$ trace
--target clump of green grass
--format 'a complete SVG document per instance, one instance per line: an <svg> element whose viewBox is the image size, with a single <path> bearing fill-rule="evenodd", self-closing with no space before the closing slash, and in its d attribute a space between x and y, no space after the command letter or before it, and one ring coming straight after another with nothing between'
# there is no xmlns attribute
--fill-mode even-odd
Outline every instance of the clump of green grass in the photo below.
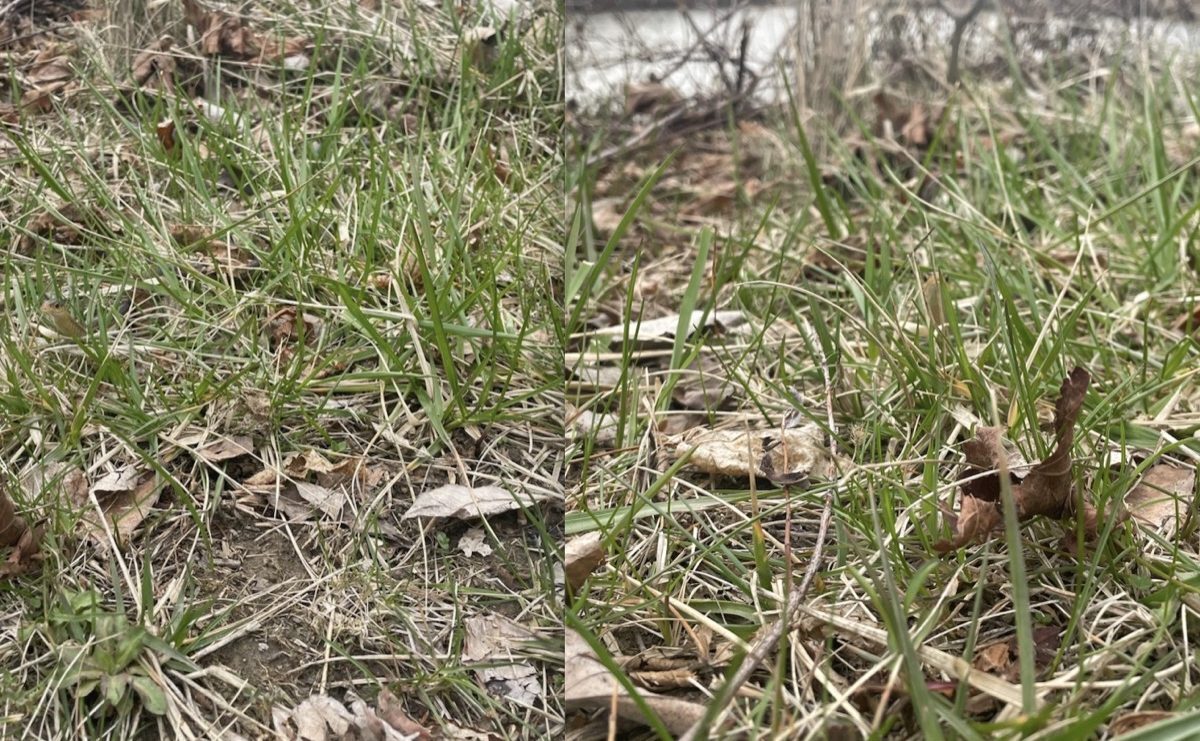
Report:
<svg viewBox="0 0 1200 741"><path fill-rule="evenodd" d="M371 11L349 2L310 8L281 3L255 9L256 30L311 38L309 65L303 69L201 56L176 33L175 93L129 89L116 47L86 24L71 31L84 53L70 59L76 78L49 114L27 117L7 134L0 193L5 232L0 353L3 466L13 481L29 469L59 461L97 478L111 465L128 463L163 476L165 491L131 538L117 550L99 550L79 534L56 485L28 498L18 485L11 492L28 519L49 522L41 568L0 586L0 607L15 631L0 647L7 734L29 729L46 738L270 732L272 705L289 708L312 693L397 689L409 714L433 729L447 722L509 738L553 736L561 721L554 651L517 648L516 657L537 667L548 693L540 705L523 707L487 690L457 657L463 617L483 610L515 615L553 646L559 622L552 570L559 516L556 502L485 524L498 557L482 565L451 548L462 529L398 521L418 491L450 480L558 492L553 452L561 446L561 356L553 350L561 272L558 129L561 121L556 9L540 6L518 21L500 22L484 7L462 14L408 3ZM249 473L311 448L337 460L357 457L386 474L382 484L352 501L341 522L291 517L249 496L240 484ZM196 431L253 438L255 457L232 464L207 462L178 445L180 434ZM56 335L39 308L46 298L56 299L89 331L80 339ZM177 146L166 150L155 125L174 120ZM465 39L487 24L499 30L478 48ZM156 15L154 38L180 19ZM46 212L64 215L52 229L37 227Z"/></svg>
<svg viewBox="0 0 1200 741"><path fill-rule="evenodd" d="M570 481L567 533L602 532L608 559L570 606L573 622L617 657L660 645L694 653L697 630L728 651L702 654L682 697L707 704L735 668L714 658L743 655L754 638L778 621L813 554L825 499L833 497L831 528L816 582L803 601L798 622L707 735L792 738L845 731L868 737L1084 737L1111 732L1133 710L1188 711L1196 704L1190 643L1200 545L1191 526L1168 540L1131 520L1106 519L1095 542L1078 543L1076 529L1038 521L942 558L932 546L946 535L943 508L952 505L964 442L975 424L1003 424L1028 461L1043 459L1050 444L1041 430L1064 372L1079 363L1092 373L1074 448L1076 486L1111 514L1147 468L1163 461L1194 468L1200 449L1192 438L1200 408L1190 367L1200 350L1189 315L1194 311L1196 156L1168 159L1195 107L1179 61L1162 73L1132 70L1115 60L1106 85L1090 91L1066 85L1024 96L974 79L947 101L948 112L927 148L862 156L840 145L842 133L781 116L772 131L791 148L779 171L805 174L802 184L764 170L737 173L763 178L767 198L706 221L717 233L710 257L683 274L666 266L702 253L709 237L665 240L669 192L651 187L623 201L629 213L607 244L589 247L588 200L613 196L604 186L639 167L653 181L666 152L652 152L577 176L582 204L571 244L595 258L571 309L576 408L617 413L621 427L614 443L597 443L598 429L580 428L567 454ZM735 429L778 428L788 414L821 425L845 460L837 478L793 488L699 476L661 457L666 432L678 423ZM601 345L584 324L602 309L630 325L694 305L707 311L740 310L751 318L753 333L677 335L673 349ZM669 391L693 356L707 357L736 388L726 405L687 410ZM1013 670L990 696L951 660L975 661L982 646L1014 640ZM732 169L746 134L710 136L709 151L727 151ZM668 180L692 153L683 146L661 176ZM612 368L608 384L588 383L596 365ZM820 137L832 159L817 160L810 140ZM840 190L821 179L833 167ZM669 207L690 217L689 203Z"/></svg>

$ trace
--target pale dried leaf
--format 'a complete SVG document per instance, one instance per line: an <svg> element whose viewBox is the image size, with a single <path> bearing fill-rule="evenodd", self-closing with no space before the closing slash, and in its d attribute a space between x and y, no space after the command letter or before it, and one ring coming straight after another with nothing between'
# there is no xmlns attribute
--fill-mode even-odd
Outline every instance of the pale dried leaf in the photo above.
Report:
<svg viewBox="0 0 1200 741"><path fill-rule="evenodd" d="M567 629L565 637L565 703L568 708L605 709L612 707L614 696L618 716L629 721L645 723L641 710L599 660L584 639L572 629ZM681 735L705 715L705 706L691 701L659 695L645 689L640 694L645 703L649 705L673 734Z"/></svg>
<svg viewBox="0 0 1200 741"><path fill-rule="evenodd" d="M475 488L453 484L449 484L419 494L410 509L403 514L403 520L418 517L440 517L466 519L493 515L532 505L542 498L525 493L513 492L498 486L488 486Z"/></svg>
<svg viewBox="0 0 1200 741"><path fill-rule="evenodd" d="M1169 537L1174 534L1193 507L1196 474L1194 468L1183 467L1168 463L1159 463L1146 471L1141 481L1125 496L1125 505L1132 516L1150 528L1160 532Z"/></svg>
<svg viewBox="0 0 1200 741"><path fill-rule="evenodd" d="M253 454L253 445L251 437L247 435L225 437L205 445L196 450L196 455L207 462L215 463L233 459L245 455Z"/></svg>
<svg viewBox="0 0 1200 741"><path fill-rule="evenodd" d="M604 552L600 533L592 532L572 538L565 544L565 572L567 584L572 591L578 590L584 583L588 576L604 561Z"/></svg>
<svg viewBox="0 0 1200 741"><path fill-rule="evenodd" d="M464 553L468 557L476 555L483 556L488 556L493 552L491 546L487 543L485 532L480 528L469 528L460 538L458 544L458 549Z"/></svg>
<svg viewBox="0 0 1200 741"><path fill-rule="evenodd" d="M110 472L96 481L92 486L93 491L98 494L112 492L123 492L133 489L137 484L140 474L136 466L131 464Z"/></svg>
<svg viewBox="0 0 1200 741"><path fill-rule="evenodd" d="M592 335L615 342L623 341L628 331L629 342L665 342L673 340L679 327L680 315L672 315L656 319L644 321L630 320L628 328L621 324L596 330ZM701 327L702 321L704 328L720 328L727 331L740 329L746 327L747 319L741 311L725 311L709 312L706 318L703 310L694 310L686 325L686 332L689 336Z"/></svg>
<svg viewBox="0 0 1200 741"><path fill-rule="evenodd" d="M346 496L343 492L329 489L320 485L302 481L298 481L293 484L296 492L304 501L331 518L337 519L346 503Z"/></svg>
<svg viewBox="0 0 1200 741"><path fill-rule="evenodd" d="M817 424L809 424L798 428L757 430L717 430L698 428L665 441L667 448L676 460L691 453L687 466L708 474L738 477L781 477L827 479L835 473L834 461L825 446L823 432ZM764 455L772 470L764 471Z"/></svg>

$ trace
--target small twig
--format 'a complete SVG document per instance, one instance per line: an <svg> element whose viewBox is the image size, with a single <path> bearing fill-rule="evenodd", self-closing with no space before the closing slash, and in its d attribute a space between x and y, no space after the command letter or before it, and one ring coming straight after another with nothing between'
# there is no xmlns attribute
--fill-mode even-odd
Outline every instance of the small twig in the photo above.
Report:
<svg viewBox="0 0 1200 741"><path fill-rule="evenodd" d="M947 80L949 85L954 86L959 80L959 64L961 41L967 27L987 4L988 0L974 0L973 4L966 11L958 13L954 12L941 0L937 0L937 6L951 18L954 25L950 41L951 50L948 65Z"/></svg>
<svg viewBox="0 0 1200 741"><path fill-rule="evenodd" d="M629 137L625 141L608 147L587 159L586 166L591 167L618 157L624 156L650 145L654 136L665 131L681 120L688 120L687 124L674 133L678 135L693 134L725 123L727 119L723 116L717 115L723 110L733 107L744 115L752 113L761 108L753 107L745 109L738 108L739 104L748 99L756 88L753 81L743 93L730 99L715 101L697 109L681 108L647 126Z"/></svg>
<svg viewBox="0 0 1200 741"><path fill-rule="evenodd" d="M832 516L836 486L830 486L825 496L813 553L798 588L790 594L783 612L752 645L739 669L724 684L711 703L707 712L678 741L705 741L717 718L734 696L774 649L795 620L822 561L828 531ZM825 389L825 409L831 435L830 453L835 463L837 459L836 440L833 435L834 425L832 402L832 385L829 373L828 362L818 341L815 345L822 354L821 366ZM785 495L790 495L789 487L785 485Z"/></svg>

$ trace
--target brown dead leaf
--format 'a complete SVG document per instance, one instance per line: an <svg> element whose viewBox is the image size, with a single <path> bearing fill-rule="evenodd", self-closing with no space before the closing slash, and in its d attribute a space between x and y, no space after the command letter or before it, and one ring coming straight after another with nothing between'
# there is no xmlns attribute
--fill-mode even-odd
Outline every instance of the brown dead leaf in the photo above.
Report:
<svg viewBox="0 0 1200 741"><path fill-rule="evenodd" d="M615 707L618 716L629 721L646 723L638 706L599 660L585 640L573 629L567 628L565 638L565 703L568 708L607 709ZM648 691L640 692L643 700L659 717L672 734L681 735L705 714L705 705Z"/></svg>
<svg viewBox="0 0 1200 741"><path fill-rule="evenodd" d="M427 741L432 738L430 732L419 723L406 714L399 699L385 688L380 693L377 699L377 713L379 717L402 734L414 738L410 741Z"/></svg>
<svg viewBox="0 0 1200 741"><path fill-rule="evenodd" d="M77 503L82 505L81 530L102 547L109 545L106 530L111 528L116 545L121 546L126 544L157 502L164 485L163 479L156 472L140 470L133 464L114 469L92 483L90 491L100 509L98 513L87 501Z"/></svg>
<svg viewBox="0 0 1200 741"><path fill-rule="evenodd" d="M664 440L664 450L676 460L690 454L687 466L707 474L737 477L761 477L780 483L794 483L808 478L828 479L835 473L835 466L824 441L824 433L818 425L810 424L796 428L755 430L718 430L695 428L677 437Z"/></svg>
<svg viewBox="0 0 1200 741"><path fill-rule="evenodd" d="M0 486L0 549L10 549L4 560L0 562L0 579L17 576L33 567L41 558L39 548L43 532L42 526L30 527L25 518L17 514L14 503L3 486Z"/></svg>
<svg viewBox="0 0 1200 741"><path fill-rule="evenodd" d="M604 560L604 552L600 533L592 532L572 538L565 544L565 553L564 564L567 587L572 592L576 591L583 585L587 578Z"/></svg>
<svg viewBox="0 0 1200 741"><path fill-rule="evenodd" d="M403 514L402 519L421 517L469 519L489 516L533 505L545 497L524 492L513 492L498 486L487 486L475 488L453 484L448 484L422 493L416 497L411 507Z"/></svg>
<svg viewBox="0 0 1200 741"><path fill-rule="evenodd" d="M1176 717L1180 713L1158 710L1148 710L1123 713L1115 718L1109 725L1108 729L1113 737L1119 737L1155 723Z"/></svg>
<svg viewBox="0 0 1200 741"><path fill-rule="evenodd" d="M148 48L138 53L134 58L131 72L132 82L135 87L145 87L151 89L160 89L170 94L175 91L174 76L176 65L174 56L170 52L175 40L170 35L164 35Z"/></svg>
<svg viewBox="0 0 1200 741"><path fill-rule="evenodd" d="M1196 473L1195 468L1183 467L1169 463L1159 463L1146 471L1141 481L1125 496L1125 504L1129 514L1149 528L1161 532L1168 537L1173 536L1194 508L1194 500Z"/></svg>
<svg viewBox="0 0 1200 741"><path fill-rule="evenodd" d="M1024 521L1040 515L1062 520L1075 514L1076 502L1073 494L1071 449L1074 438L1074 428L1091 378L1085 369L1076 366L1063 382L1055 405L1054 426L1056 437L1055 448L1045 460L1033 467L1023 479L1013 473L1004 444L1001 427L978 427L975 439L963 444L967 466L962 476L962 498L958 515L949 512L947 518L955 538L934 545L937 550L944 552L960 548L972 542L981 542L1003 526L1000 473L1008 470L1018 517ZM1089 502L1083 500L1079 515L1089 536L1096 532L1098 514Z"/></svg>
<svg viewBox="0 0 1200 741"><path fill-rule="evenodd" d="M310 47L310 40L300 37L290 37L281 42L274 41L264 34L260 34L247 26L245 20L220 11L207 9L195 0L184 0L184 14L186 22L196 29L200 38L201 52L208 56L221 56L258 63L283 61L288 58L299 56Z"/></svg>

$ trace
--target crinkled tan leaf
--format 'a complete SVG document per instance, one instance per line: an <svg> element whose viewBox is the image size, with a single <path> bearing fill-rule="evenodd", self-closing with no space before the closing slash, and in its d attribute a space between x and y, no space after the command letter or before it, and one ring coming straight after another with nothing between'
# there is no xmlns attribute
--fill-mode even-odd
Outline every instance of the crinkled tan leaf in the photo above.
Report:
<svg viewBox="0 0 1200 741"><path fill-rule="evenodd" d="M490 555L493 551L486 539L486 535L482 528L469 528L460 538L458 544L458 549L469 557L474 555L485 556Z"/></svg>
<svg viewBox="0 0 1200 741"><path fill-rule="evenodd" d="M1130 514L1150 528L1161 531L1168 537L1174 534L1179 526L1193 509L1196 473L1194 468L1183 467L1168 463L1160 463L1147 470L1142 479L1125 497L1125 504Z"/></svg>
<svg viewBox="0 0 1200 741"><path fill-rule="evenodd" d="M646 722L638 705L602 664L585 640L572 629L567 629L565 637L565 702L568 708L609 709L615 703L618 716L629 721L642 723ZM705 706L688 700L658 694L644 689L639 696L658 715L669 731L680 736L705 714Z"/></svg>
<svg viewBox="0 0 1200 741"><path fill-rule="evenodd" d="M740 477L754 476L768 478L780 477L829 479L835 471L834 463L824 443L824 435L819 425L809 424L801 427L783 430L776 429L756 430L716 430L697 428L665 442L676 460L690 453L688 467L713 475Z"/></svg>
<svg viewBox="0 0 1200 741"><path fill-rule="evenodd" d="M466 519L493 515L532 505L542 498L527 493L513 492L498 486L488 486L475 488L453 484L449 484L419 494L410 509L404 513L403 520L418 517L438 517Z"/></svg>

